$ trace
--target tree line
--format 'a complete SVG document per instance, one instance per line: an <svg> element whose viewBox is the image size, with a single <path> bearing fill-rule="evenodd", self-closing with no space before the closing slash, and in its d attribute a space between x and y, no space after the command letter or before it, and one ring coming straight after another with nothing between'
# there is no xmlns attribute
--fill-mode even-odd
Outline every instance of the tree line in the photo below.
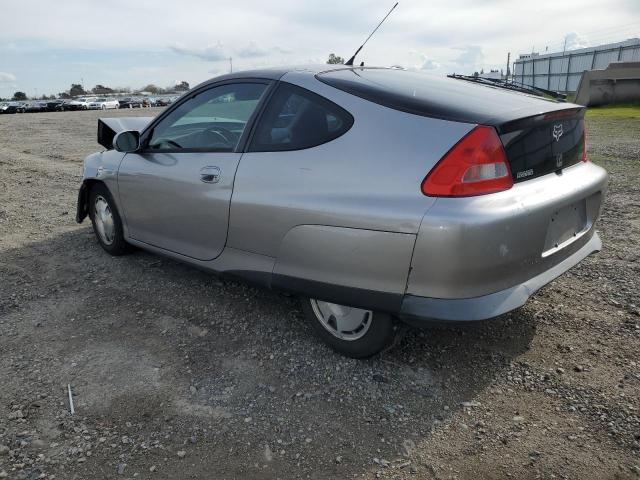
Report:
<svg viewBox="0 0 640 480"><path fill-rule="evenodd" d="M37 97L31 97L35 100L47 100L59 98L66 99L90 95L99 95L126 94L146 92L155 95L167 94L188 91L190 88L189 82L182 81L172 87L163 88L153 84L149 84L138 90L133 91L129 88L113 88L99 84L92 88L85 90L81 84L71 84L70 89L51 96L44 95ZM16 91L11 99L14 101L24 101L28 99L27 93L21 91Z"/></svg>

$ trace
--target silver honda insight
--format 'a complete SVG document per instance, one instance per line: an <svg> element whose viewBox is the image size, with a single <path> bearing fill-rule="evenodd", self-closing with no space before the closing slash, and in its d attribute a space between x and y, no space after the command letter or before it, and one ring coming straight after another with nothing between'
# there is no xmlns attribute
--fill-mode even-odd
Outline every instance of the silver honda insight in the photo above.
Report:
<svg viewBox="0 0 640 480"><path fill-rule="evenodd" d="M135 246L217 272L297 294L316 333L337 351L352 357L368 357L384 349L392 340L399 320L418 326L434 323L490 319L522 306L534 292L602 247L594 227L605 194L607 175L603 169L587 161L583 107L485 85L396 69L325 66L240 72L219 77L195 87L155 118L105 118L98 121L98 140L107 150L86 157L78 201L77 222L89 216L100 245L112 255L122 255Z"/></svg>

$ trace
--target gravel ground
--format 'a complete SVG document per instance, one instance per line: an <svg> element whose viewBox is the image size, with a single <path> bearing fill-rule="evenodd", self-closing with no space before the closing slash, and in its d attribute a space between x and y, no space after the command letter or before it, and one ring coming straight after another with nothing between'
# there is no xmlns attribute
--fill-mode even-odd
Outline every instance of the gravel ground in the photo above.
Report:
<svg viewBox="0 0 640 480"><path fill-rule="evenodd" d="M0 115L0 478L31 479L348 478L446 479L505 478L638 478L640 474L640 195L640 119L597 118L589 122L591 157L611 173L610 190L599 226L605 249L539 292L525 307L505 317L473 327L407 331L394 349L373 360L359 361L338 357L313 337L294 299L212 276L164 258L143 252L111 259L97 244L88 223L74 224L75 203L83 156L99 148L94 139L99 112ZM67 384L73 392L75 415L69 415ZM139 111L125 110L112 115L140 115Z"/></svg>

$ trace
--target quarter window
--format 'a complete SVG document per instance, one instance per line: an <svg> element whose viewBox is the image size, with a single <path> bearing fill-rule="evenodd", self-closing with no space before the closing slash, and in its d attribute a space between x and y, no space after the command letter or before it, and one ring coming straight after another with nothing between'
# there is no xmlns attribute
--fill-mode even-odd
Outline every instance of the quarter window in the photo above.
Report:
<svg viewBox="0 0 640 480"><path fill-rule="evenodd" d="M267 86L261 83L237 83L214 87L196 95L179 106L155 126L147 145L148 150L165 151L206 151L231 152L235 150L247 124Z"/></svg>
<svg viewBox="0 0 640 480"><path fill-rule="evenodd" d="M304 149L316 146L331 141L348 131L353 123L353 118L347 111L330 101L305 89L282 82L270 100L260 120L248 151L283 151Z"/></svg>

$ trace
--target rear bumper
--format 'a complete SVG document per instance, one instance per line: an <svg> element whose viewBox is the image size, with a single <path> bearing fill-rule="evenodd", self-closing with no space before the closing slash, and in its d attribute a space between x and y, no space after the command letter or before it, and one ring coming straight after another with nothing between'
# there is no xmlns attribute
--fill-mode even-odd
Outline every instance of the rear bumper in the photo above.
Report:
<svg viewBox="0 0 640 480"><path fill-rule="evenodd" d="M405 294L400 310L399 316L408 323L419 326L434 322L478 321L496 317L520 307L539 289L570 269L590 254L601 249L601 241L597 233L593 232L591 238L577 251L554 266L540 274L518 285L493 293L472 298L452 299L429 298Z"/></svg>
<svg viewBox="0 0 640 480"><path fill-rule="evenodd" d="M549 271L581 251L591 239L606 190L607 173L595 164L582 162L563 170L561 174L553 173L517 184L509 190L488 195L460 198L439 198L424 216L416 241L406 293L412 296L445 299L461 299L482 297L511 289Z"/></svg>

